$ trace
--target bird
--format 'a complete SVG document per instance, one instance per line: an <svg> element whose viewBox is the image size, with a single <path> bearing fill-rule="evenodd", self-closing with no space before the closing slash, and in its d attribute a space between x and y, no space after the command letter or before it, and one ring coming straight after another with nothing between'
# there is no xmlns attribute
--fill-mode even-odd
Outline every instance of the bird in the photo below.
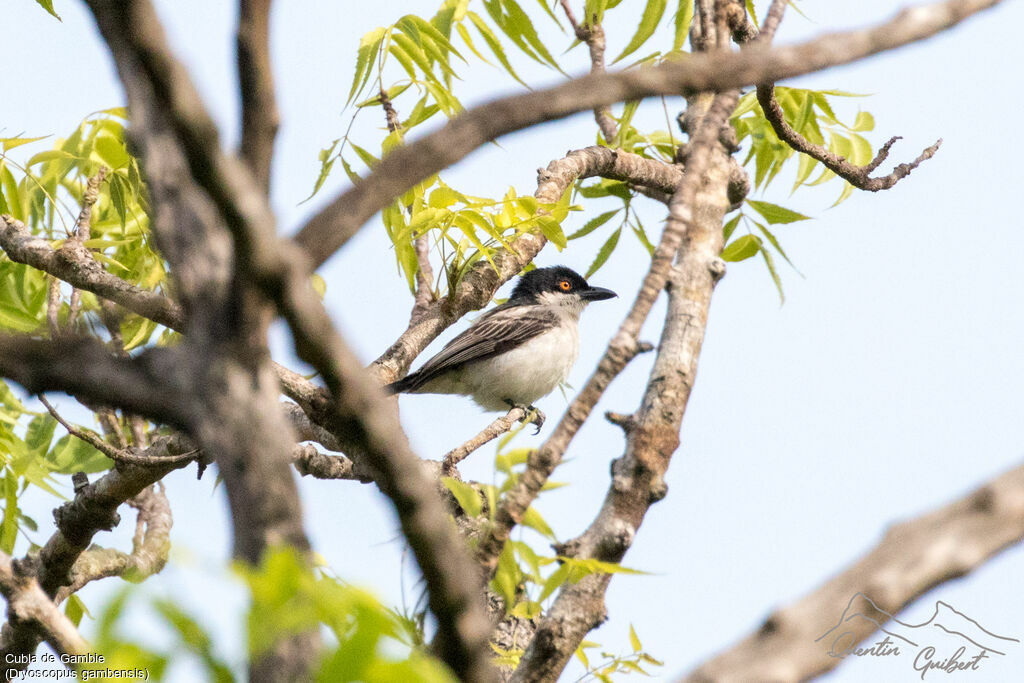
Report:
<svg viewBox="0 0 1024 683"><path fill-rule="evenodd" d="M565 381L578 356L579 348L579 317L589 303L617 297L616 293L608 289L589 285L583 276L564 265L532 269L521 276L507 301L483 315L413 373L384 387L388 393L430 393L468 396L486 411L498 411L522 408L532 417L538 434L546 418L533 404Z"/></svg>

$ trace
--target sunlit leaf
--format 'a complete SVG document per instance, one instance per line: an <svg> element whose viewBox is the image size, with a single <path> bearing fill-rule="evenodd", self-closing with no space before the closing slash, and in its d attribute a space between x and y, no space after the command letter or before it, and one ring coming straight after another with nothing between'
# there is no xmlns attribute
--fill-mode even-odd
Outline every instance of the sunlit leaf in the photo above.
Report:
<svg viewBox="0 0 1024 683"><path fill-rule="evenodd" d="M738 262L750 258L758 253L760 249L760 239L753 235L748 234L740 237L724 248L721 256L723 260L731 262Z"/></svg>
<svg viewBox="0 0 1024 683"><path fill-rule="evenodd" d="M612 233L599 250L594 260L586 271L585 278L589 278L602 267L616 247L623 228L620 227Z"/></svg>
<svg viewBox="0 0 1024 683"><path fill-rule="evenodd" d="M769 224L785 224L810 219L810 217L778 205L762 201L747 199L746 203L762 215Z"/></svg>
<svg viewBox="0 0 1024 683"><path fill-rule="evenodd" d="M636 32L622 52L613 60L614 64L639 49L653 34L664 13L667 0L648 0L644 10Z"/></svg>

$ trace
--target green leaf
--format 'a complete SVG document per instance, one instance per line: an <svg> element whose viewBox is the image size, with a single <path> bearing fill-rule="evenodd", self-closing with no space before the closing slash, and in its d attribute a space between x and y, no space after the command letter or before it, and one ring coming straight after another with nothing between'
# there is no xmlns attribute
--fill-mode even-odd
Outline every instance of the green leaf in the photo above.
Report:
<svg viewBox="0 0 1024 683"><path fill-rule="evenodd" d="M746 203L753 208L764 217L769 224L786 224L804 220L809 220L810 217L780 206L767 202L747 199Z"/></svg>
<svg viewBox="0 0 1024 683"><path fill-rule="evenodd" d="M848 198L852 192L854 186L847 181L844 181L844 188L835 202L830 208L837 206Z"/></svg>
<svg viewBox="0 0 1024 683"><path fill-rule="evenodd" d="M506 543L499 558L498 566L491 584L505 602L506 610L511 610L515 603L516 591L521 573L515 561L514 554L511 544Z"/></svg>
<svg viewBox="0 0 1024 683"><path fill-rule="evenodd" d="M529 85L519 77L512 66L500 42L495 34L479 15L472 11L468 11L466 15L470 20L481 35L499 62L514 79L529 89Z"/></svg>
<svg viewBox="0 0 1024 683"><path fill-rule="evenodd" d="M5 505L2 523L0 523L0 549L8 555L12 554L18 531L17 523L18 515L17 486L17 478L10 469L6 469L3 481L4 485Z"/></svg>
<svg viewBox="0 0 1024 683"><path fill-rule="evenodd" d="M567 240L558 221L551 216L542 215L537 217L537 224L544 236L555 245L560 250L566 247Z"/></svg>
<svg viewBox="0 0 1024 683"><path fill-rule="evenodd" d="M507 14L506 32L520 48L525 48L521 43L521 39L517 39L520 35L542 58L536 60L542 63L546 62L555 68L560 70L558 63L550 53L544 43L540 39L532 22L527 14L521 8L515 0L500 0ZM525 53L533 57L531 51L524 49Z"/></svg>
<svg viewBox="0 0 1024 683"><path fill-rule="evenodd" d="M54 446L46 456L46 460L49 464L52 471L59 474L71 474L75 472L95 473L108 470L113 465L112 461L88 443L70 435L64 435Z"/></svg>
<svg viewBox="0 0 1024 683"><path fill-rule="evenodd" d="M594 260L586 272L585 278L589 278L602 267L616 247L623 228L619 227L611 235L602 246L598 252Z"/></svg>
<svg viewBox="0 0 1024 683"><path fill-rule="evenodd" d="M643 648L640 640L632 624L630 624L629 634L630 642L634 652L640 652Z"/></svg>
<svg viewBox="0 0 1024 683"><path fill-rule="evenodd" d="M678 7L674 19L674 29L673 50L681 50L688 36L694 13L694 0L679 0Z"/></svg>
<svg viewBox="0 0 1024 683"><path fill-rule="evenodd" d="M19 220L24 221L26 217L22 204L20 190L18 184L9 168L0 160L0 184L6 196L6 202L10 215Z"/></svg>
<svg viewBox="0 0 1024 683"><path fill-rule="evenodd" d="M573 233L566 238L568 240L574 240L589 234L606 223L622 209L616 209L605 212L592 219L586 223L578 230Z"/></svg>
<svg viewBox="0 0 1024 683"><path fill-rule="evenodd" d="M756 28L760 28L758 20L756 14L754 6L753 0L746 0L745 5L748 13Z"/></svg>
<svg viewBox="0 0 1024 683"><path fill-rule="evenodd" d="M780 298L780 304L784 303L785 299L781 279L775 267L774 260L769 251L762 246L759 250L764 260L779 294Z"/></svg>
<svg viewBox="0 0 1024 683"><path fill-rule="evenodd" d="M760 249L760 239L754 235L748 234L740 237L724 248L721 256L723 260L731 262L738 262L749 258L757 254Z"/></svg>
<svg viewBox="0 0 1024 683"><path fill-rule="evenodd" d="M870 131L874 129L875 123L873 115L866 111L859 111L856 117L854 124L851 129L854 131Z"/></svg>
<svg viewBox="0 0 1024 683"><path fill-rule="evenodd" d="M68 599L65 608L65 614L68 618L76 627L80 625L82 617L87 613L86 605L77 594L72 594Z"/></svg>
<svg viewBox="0 0 1024 683"><path fill-rule="evenodd" d="M621 54L612 62L615 63L639 49L653 34L664 13L667 0L648 0L636 32Z"/></svg>
<svg viewBox="0 0 1024 683"><path fill-rule="evenodd" d="M39 137L31 138L20 137L0 138L0 147L4 153L5 153L17 147L44 139L50 136L43 136Z"/></svg>
<svg viewBox="0 0 1024 683"><path fill-rule="evenodd" d="M808 179L818 163L818 160L808 155L801 153L796 179L792 191L794 191Z"/></svg>
<svg viewBox="0 0 1024 683"><path fill-rule="evenodd" d="M728 243L728 241L738 225L741 218L743 217L741 213L735 216L726 223L723 227L723 241Z"/></svg>
<svg viewBox="0 0 1024 683"><path fill-rule="evenodd" d="M476 517L480 515L483 509L482 502L478 492L469 484L450 477L442 477L442 482L445 486L452 494L463 510L470 517Z"/></svg>
<svg viewBox="0 0 1024 683"><path fill-rule="evenodd" d="M386 30L380 27L369 32L362 37L357 53L357 60L355 73L346 105L352 102L368 81L372 71L373 59L376 55L386 34Z"/></svg>
<svg viewBox="0 0 1024 683"><path fill-rule="evenodd" d="M36 0L37 4L38 4L45 10L54 17L61 21L62 21L61 17L56 13L53 7L53 0Z"/></svg>
<svg viewBox="0 0 1024 683"><path fill-rule="evenodd" d="M769 231L767 227L756 221L752 221L771 244L788 263L795 268L795 266L784 251L774 234Z"/></svg>
<svg viewBox="0 0 1024 683"><path fill-rule="evenodd" d="M542 602L548 597L553 594L555 590L568 580L571 569L570 564L564 563L545 580L538 602Z"/></svg>
<svg viewBox="0 0 1024 683"><path fill-rule="evenodd" d="M47 414L36 416L29 424L26 432L25 441L26 446L34 455L43 456L49 449L58 422L48 413Z"/></svg>
<svg viewBox="0 0 1024 683"><path fill-rule="evenodd" d="M524 525L537 531L552 541L557 539L553 531L536 509L530 506L523 515L521 522Z"/></svg>

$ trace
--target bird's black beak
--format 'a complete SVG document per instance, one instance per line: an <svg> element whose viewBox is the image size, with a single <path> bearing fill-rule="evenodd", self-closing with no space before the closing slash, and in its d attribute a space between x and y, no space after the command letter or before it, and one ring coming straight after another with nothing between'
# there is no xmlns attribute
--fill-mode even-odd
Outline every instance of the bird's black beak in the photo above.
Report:
<svg viewBox="0 0 1024 683"><path fill-rule="evenodd" d="M586 301L595 301L604 300L617 297L616 293L608 289L600 287L588 287L588 288L579 292L579 296Z"/></svg>

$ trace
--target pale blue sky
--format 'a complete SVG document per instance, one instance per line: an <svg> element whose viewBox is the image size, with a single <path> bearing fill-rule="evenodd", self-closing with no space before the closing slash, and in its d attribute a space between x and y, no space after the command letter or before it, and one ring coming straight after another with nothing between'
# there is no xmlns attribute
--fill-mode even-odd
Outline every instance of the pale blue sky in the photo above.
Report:
<svg viewBox="0 0 1024 683"><path fill-rule="evenodd" d="M783 307L760 261L732 264L714 299L699 375L668 478L669 496L651 510L624 564L653 574L616 577L608 594L609 622L590 637L612 650L627 650L631 622L649 651L666 662L661 679L683 672L753 629L769 612L826 580L877 542L888 525L943 504L1022 461L1024 429L1018 392L1024 376L1021 256L1024 244L1016 203L1021 180L1015 142L1021 105L1021 3L1008 2L944 36L855 65L798 80L799 85L873 94L843 105L849 115L862 105L877 118L872 143L902 134L889 161L907 161L940 136L946 141L938 154L892 191L856 194L838 208L828 210L839 185L788 195L785 181L768 198L817 217L776 233L803 276L782 268L787 300ZM409 12L433 12L433 2L346 3L305 1L278 2L273 22L275 67L283 119L274 174L274 204L283 230L293 230L318 204L300 205L317 173L316 154L349 125L343 110L360 34ZM57 0L60 24L28 0L6 3L0 135L67 133L89 112L123 103L110 61L80 3ZM169 477L177 558L146 590L176 594L213 626L225 657L240 659L242 592L217 577L231 546L224 499L209 477L197 483L192 470ZM402 546L391 511L371 486L303 480L308 525L314 544L337 573L396 604L400 599ZM331 314L368 362L404 329L410 300L379 225L372 223L323 269ZM169 35L231 141L237 137L232 34L234 2L158 1ZM448 183L475 194L500 195L510 185L531 193L536 170L564 151L593 143L593 120L581 115L501 139L443 175ZM562 539L578 534L594 515L608 487L608 462L623 451L619 429L594 418L583 430L556 476L572 486L544 495L539 507ZM945 584L903 613L906 621L924 621L937 598L951 603L992 630L1024 639L1024 551L1016 547L968 578ZM625 235L619 249L593 282L619 290L621 298L588 311L583 322L584 348L570 382L580 387L637 288L645 253ZM402 398L403 421L418 453L435 458L477 431L489 419L461 398L417 396ZM811 0L800 4L810 20L791 12L777 38L784 42L888 18L895 4L887 2L835 3ZM598 410L634 410L651 364L642 357L613 384ZM831 681L919 680L914 672L879 661L854 661L832 676ZM460 93L470 103L515 89L500 73L482 66L468 71ZM603 238L594 235L559 255L549 247L537 261L585 269ZM967 677L946 680L1006 681L1024 665L1024 650ZM463 472L489 482L493 450L484 448ZM380 113L367 110L356 124L357 135L371 141ZM556 82L556 75L520 60L516 68L539 83ZM665 210L654 202L639 202L648 229L658 227ZM539 403L553 423L566 403L557 393ZM562 58L567 72L582 73L585 55L579 49ZM317 197L325 201L345 185L339 172ZM91 607L103 601L109 581L84 593ZM161 639L152 621L139 614L137 632ZM656 341L663 306L656 309L645 336ZM275 336L278 357L289 358L285 336ZM641 114L654 123L664 116L657 104ZM610 51L627 42L611 26ZM189 680L191 673L180 667L173 680ZM575 226L601 210L588 207Z"/></svg>

